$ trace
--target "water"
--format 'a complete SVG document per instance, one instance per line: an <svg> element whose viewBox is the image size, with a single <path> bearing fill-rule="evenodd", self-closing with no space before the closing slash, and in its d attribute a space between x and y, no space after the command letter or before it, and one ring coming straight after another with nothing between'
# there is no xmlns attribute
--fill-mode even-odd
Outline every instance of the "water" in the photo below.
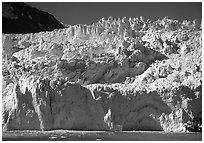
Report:
<svg viewBox="0 0 204 143"><path fill-rule="evenodd" d="M154 131L120 131L116 132L104 131L81 131L63 130L43 131L32 131L28 130L30 131L11 131L3 132L2 140L5 141L20 141L24 140L29 141L46 141L50 140L57 141L107 141L156 141L201 141L202 139L202 133L169 133Z"/></svg>

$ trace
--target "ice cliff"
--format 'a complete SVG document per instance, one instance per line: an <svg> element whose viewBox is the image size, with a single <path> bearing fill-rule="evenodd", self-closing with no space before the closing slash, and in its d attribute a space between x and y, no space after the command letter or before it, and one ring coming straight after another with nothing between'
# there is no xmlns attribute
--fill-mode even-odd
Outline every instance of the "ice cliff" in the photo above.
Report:
<svg viewBox="0 0 204 143"><path fill-rule="evenodd" d="M103 18L99 21L90 25L79 25L69 26L63 29L57 29L53 31L27 34L3 34L2 38L3 48L3 95L2 100L3 130L41 130L64 129L89 130L116 130L119 125L123 130L157 130L169 132L183 132L187 130L186 123L193 120L202 118L202 67L201 22L197 20L193 21L180 21L164 18L153 22L142 18L121 18L115 19L111 17L107 19Z"/></svg>

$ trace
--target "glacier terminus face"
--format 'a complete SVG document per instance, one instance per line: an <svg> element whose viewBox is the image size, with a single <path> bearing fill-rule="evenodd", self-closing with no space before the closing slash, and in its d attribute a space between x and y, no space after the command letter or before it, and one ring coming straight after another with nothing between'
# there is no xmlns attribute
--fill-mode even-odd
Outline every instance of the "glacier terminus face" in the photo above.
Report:
<svg viewBox="0 0 204 143"><path fill-rule="evenodd" d="M151 131L182 132L195 130L201 131L202 107L202 66L201 23L197 21L181 21L165 18L153 22L142 18L129 18L125 17L116 19L110 17L107 19L103 18L97 22L90 25L69 25L65 28L45 32L22 34L2 34L3 59L2 61L3 83L2 111L3 119L3 127L4 131L17 130L51 130L55 129L113 131ZM190 123L194 123L194 127L189 127Z"/></svg>

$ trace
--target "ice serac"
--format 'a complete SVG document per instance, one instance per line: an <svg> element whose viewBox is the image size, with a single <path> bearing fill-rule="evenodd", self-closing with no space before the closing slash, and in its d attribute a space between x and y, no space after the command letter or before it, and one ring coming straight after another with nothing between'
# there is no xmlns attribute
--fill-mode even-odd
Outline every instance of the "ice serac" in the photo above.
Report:
<svg viewBox="0 0 204 143"><path fill-rule="evenodd" d="M189 93L188 88L184 87L179 87L165 93L161 88L153 91L143 92L145 91L138 91L134 93L128 93L122 94L125 87L117 89L108 86L100 85L90 85L84 87L77 83L71 83L63 79L47 80L49 79L40 79L36 77L23 78L22 76L18 83L11 84L4 90L3 97L3 126L4 130L41 130L62 129L85 130L111 130L118 125L121 125L123 130L137 130L174 131L176 132L181 131L185 131L185 127L183 123L190 120L191 118L201 116L201 108L200 110L201 103L200 99L201 93L200 89L195 90L199 93L196 100L193 93ZM125 92L131 92L127 88ZM109 120L106 119L109 114Z"/></svg>
<svg viewBox="0 0 204 143"><path fill-rule="evenodd" d="M171 132L201 131L202 107L202 44L201 27L198 21L189 22L187 21L181 22L166 18L152 22L141 18L129 18L115 19L110 17L107 19L103 18L97 22L91 25L84 25L80 24L61 29L57 29L53 31L27 34L3 34L3 61L2 65L3 73L3 124L4 130L28 129L39 130L66 129L87 130L153 130ZM189 123L193 125L189 128Z"/></svg>
<svg viewBox="0 0 204 143"><path fill-rule="evenodd" d="M2 5L2 32L5 33L19 33L17 34L24 33L32 33L44 31L51 31L55 29L65 28L64 27L59 21L54 18L54 16L46 12L42 11L39 10L30 6L25 3L21 2L3 2Z"/></svg>
<svg viewBox="0 0 204 143"><path fill-rule="evenodd" d="M108 130L107 125L103 122L103 118L105 114L103 109L99 103L94 100L92 95L90 91L79 84L75 83L71 83L67 81L62 79L54 80L41 79L34 77L28 78L21 78L18 83L13 84L7 87L12 89L12 93L6 91L10 91L10 89L6 89L4 93L3 98L3 128L6 130L46 130L57 129L96 130Z"/></svg>

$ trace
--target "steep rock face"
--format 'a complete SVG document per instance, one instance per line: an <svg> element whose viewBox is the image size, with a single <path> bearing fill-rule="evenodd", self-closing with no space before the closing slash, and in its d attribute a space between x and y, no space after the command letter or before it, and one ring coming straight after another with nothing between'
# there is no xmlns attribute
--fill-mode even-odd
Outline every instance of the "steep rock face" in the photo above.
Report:
<svg viewBox="0 0 204 143"><path fill-rule="evenodd" d="M185 23L165 18L154 22L145 21L141 18L128 19L125 17L117 20L110 17L108 20L102 19L98 22L91 25L77 25L48 32L24 34L3 34L3 124L5 130L24 129L35 129L39 130L62 129L99 130L163 130L167 132L181 132L186 131L186 123L197 118L202 118L202 50L201 29L198 22Z"/></svg>
<svg viewBox="0 0 204 143"><path fill-rule="evenodd" d="M2 30L3 33L32 33L44 31L51 31L55 29L64 28L64 26L57 20L51 15L46 12L41 11L28 5L24 3L18 2L3 2L2 5Z"/></svg>

